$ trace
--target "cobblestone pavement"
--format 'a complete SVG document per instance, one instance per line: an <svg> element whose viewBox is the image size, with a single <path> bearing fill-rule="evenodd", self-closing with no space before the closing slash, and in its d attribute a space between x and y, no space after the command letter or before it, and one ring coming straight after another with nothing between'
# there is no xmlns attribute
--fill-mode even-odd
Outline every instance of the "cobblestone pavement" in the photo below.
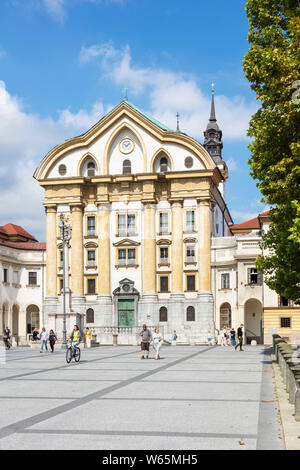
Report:
<svg viewBox="0 0 300 470"><path fill-rule="evenodd" d="M80 363L67 365L64 351L41 354L28 348L19 348L6 352L6 364L0 364L0 449L101 449L110 450L151 449L155 450L206 449L284 449L276 402L274 398L274 388L269 350L262 346L253 347L245 346L245 352L236 351L230 347L210 347L166 346L162 351L162 359L156 362L152 356L149 360L141 360L138 347L102 347L83 351Z"/></svg>

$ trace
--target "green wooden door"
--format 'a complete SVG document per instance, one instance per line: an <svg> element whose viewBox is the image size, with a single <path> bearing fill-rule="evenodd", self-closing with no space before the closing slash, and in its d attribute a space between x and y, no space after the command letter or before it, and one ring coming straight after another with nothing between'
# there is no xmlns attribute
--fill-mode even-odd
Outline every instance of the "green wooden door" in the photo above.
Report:
<svg viewBox="0 0 300 470"><path fill-rule="evenodd" d="M121 327L134 327L135 325L135 311L134 300L119 300L118 303L118 325Z"/></svg>

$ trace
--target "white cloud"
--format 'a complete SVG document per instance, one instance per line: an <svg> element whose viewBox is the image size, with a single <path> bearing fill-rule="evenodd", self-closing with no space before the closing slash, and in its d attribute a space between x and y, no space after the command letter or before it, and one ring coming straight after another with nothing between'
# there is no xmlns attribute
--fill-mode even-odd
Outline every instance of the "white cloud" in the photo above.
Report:
<svg viewBox="0 0 300 470"><path fill-rule="evenodd" d="M230 172L233 172L238 171L238 164L236 160L234 158L230 157L230 158L226 160L226 163Z"/></svg>
<svg viewBox="0 0 300 470"><path fill-rule="evenodd" d="M6 51L0 43L0 60L4 58L7 54Z"/></svg>
<svg viewBox="0 0 300 470"><path fill-rule="evenodd" d="M44 6L47 12L55 19L61 22L64 18L66 14L64 7L64 0L43 0Z"/></svg>
<svg viewBox="0 0 300 470"><path fill-rule="evenodd" d="M139 66L132 63L131 51L128 45L120 50L116 49L111 42L82 48L79 55L80 62L85 63L94 59L98 59L102 74L119 86L129 85L129 96L137 97L147 92L150 99L150 107L149 112L173 129L176 125L176 114L178 110L181 115L181 130L191 135L201 139L208 120L211 100L201 89L197 82L196 78L185 73L164 69ZM257 108L257 104L253 102L248 102L241 96L237 95L231 98L221 95L215 97L217 117L225 138L238 140L247 139L246 134L250 118Z"/></svg>
<svg viewBox="0 0 300 470"><path fill-rule="evenodd" d="M73 113L69 110L61 110L56 121L52 117L42 118L38 115L25 112L22 101L8 92L4 82L0 81L0 199L1 203L0 226L10 221L22 225L40 239L44 239L44 218L39 216L43 211L43 192L34 181L32 176L36 167L46 153L54 146L66 139L82 133L97 122L107 110L102 103L97 102L90 111L81 109L77 113Z"/></svg>

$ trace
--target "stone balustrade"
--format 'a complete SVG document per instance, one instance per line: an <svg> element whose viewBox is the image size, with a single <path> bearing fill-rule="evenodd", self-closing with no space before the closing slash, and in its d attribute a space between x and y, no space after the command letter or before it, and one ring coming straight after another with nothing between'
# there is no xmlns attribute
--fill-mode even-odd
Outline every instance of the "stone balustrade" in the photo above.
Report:
<svg viewBox="0 0 300 470"><path fill-rule="evenodd" d="M289 401L295 408L295 420L300 423L300 348L294 348L278 335L273 335L273 351L280 369L288 396L289 396Z"/></svg>

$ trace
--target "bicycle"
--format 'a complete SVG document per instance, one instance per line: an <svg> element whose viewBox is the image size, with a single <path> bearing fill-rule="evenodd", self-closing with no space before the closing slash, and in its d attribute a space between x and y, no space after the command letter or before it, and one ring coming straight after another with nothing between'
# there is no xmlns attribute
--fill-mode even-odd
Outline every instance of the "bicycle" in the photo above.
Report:
<svg viewBox="0 0 300 470"><path fill-rule="evenodd" d="M77 363L80 361L81 353L81 351L79 347L78 346L72 347L74 346L70 345L67 350L66 353L66 362L69 364L73 358L74 358Z"/></svg>
<svg viewBox="0 0 300 470"><path fill-rule="evenodd" d="M10 338L4 337L3 340L5 347L6 350L9 350L11 347Z"/></svg>

